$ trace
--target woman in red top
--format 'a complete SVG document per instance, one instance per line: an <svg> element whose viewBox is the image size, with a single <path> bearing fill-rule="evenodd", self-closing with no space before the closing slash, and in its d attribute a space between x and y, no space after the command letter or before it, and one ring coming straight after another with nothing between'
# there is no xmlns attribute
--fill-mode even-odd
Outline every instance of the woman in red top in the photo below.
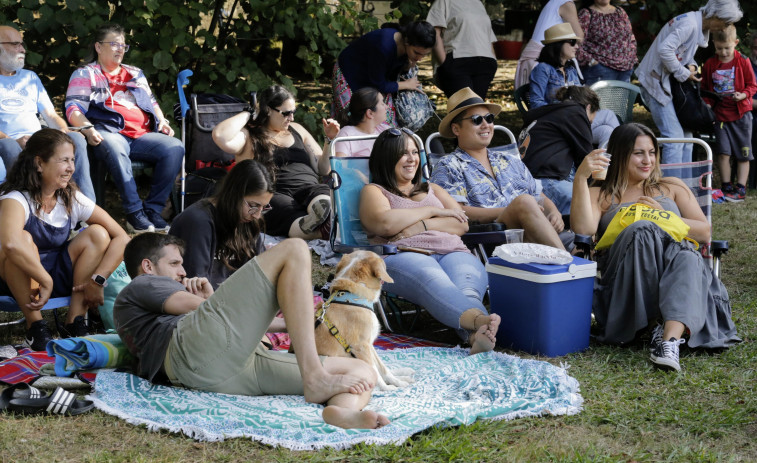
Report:
<svg viewBox="0 0 757 463"><path fill-rule="evenodd" d="M617 80L629 82L634 66L638 61L636 56L637 46L628 15L623 9L610 4L610 0L587 0L578 14L578 18L584 33L584 39L576 55L587 87L600 80Z"/></svg>

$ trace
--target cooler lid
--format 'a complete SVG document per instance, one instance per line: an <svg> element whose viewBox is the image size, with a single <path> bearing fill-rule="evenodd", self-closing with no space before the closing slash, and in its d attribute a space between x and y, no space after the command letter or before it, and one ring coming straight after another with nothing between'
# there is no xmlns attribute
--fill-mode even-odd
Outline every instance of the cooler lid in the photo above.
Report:
<svg viewBox="0 0 757 463"><path fill-rule="evenodd" d="M487 267L492 266L499 266L542 275L553 275L567 273L573 275L580 274L584 276L592 272L596 275L596 262L585 259L575 256L574 255L572 263L563 265L527 263L519 264L509 262L497 257L489 257Z"/></svg>

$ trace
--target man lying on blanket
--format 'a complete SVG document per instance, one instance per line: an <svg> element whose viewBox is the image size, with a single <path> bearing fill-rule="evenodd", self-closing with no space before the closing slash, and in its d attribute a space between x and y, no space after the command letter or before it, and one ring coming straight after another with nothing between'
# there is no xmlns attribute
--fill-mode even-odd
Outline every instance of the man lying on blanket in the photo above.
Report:
<svg viewBox="0 0 757 463"><path fill-rule="evenodd" d="M167 379L174 385L221 393L247 395L304 395L306 401L316 403L328 402L322 417L327 423L345 428L375 428L388 424L386 416L362 409L368 402L376 379L374 371L365 362L352 358L320 357L315 352L310 253L304 241L297 239L286 240L246 263L214 291L206 278L187 278L182 265L183 242L178 237L154 233L144 233L133 238L124 251L126 268L133 280L117 297L114 307L114 319L119 335L138 360L138 375L154 382ZM282 311L296 354L266 350L259 342L278 310Z"/></svg>

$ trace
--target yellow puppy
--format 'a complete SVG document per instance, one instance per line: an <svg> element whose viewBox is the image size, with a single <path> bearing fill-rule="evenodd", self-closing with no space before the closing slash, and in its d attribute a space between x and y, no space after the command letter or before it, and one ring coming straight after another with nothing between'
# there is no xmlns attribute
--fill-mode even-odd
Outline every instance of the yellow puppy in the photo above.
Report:
<svg viewBox="0 0 757 463"><path fill-rule="evenodd" d="M379 300L382 281L392 283L393 279L387 274L384 262L378 255L369 251L356 251L342 257L336 268L336 275L331 285L331 297L317 307L316 318L315 338L318 354L328 356L353 356L366 362L375 368L379 377L377 387L381 390L388 390L406 386L413 381L414 370L406 368L396 370L397 376L387 369L376 353L373 345L379 333L380 326L372 305Z"/></svg>

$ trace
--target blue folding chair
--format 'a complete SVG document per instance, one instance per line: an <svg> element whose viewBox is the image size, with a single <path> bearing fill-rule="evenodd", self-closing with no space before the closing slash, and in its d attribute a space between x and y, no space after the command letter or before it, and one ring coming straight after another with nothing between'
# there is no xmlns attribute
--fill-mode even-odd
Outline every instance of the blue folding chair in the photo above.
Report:
<svg viewBox="0 0 757 463"><path fill-rule="evenodd" d="M70 304L70 297L58 297L49 299L47 303L41 310L54 310L54 315L57 323L58 322L57 315L57 308L68 307ZM16 300L11 296L0 296L0 311L12 313L15 312L21 313L21 310ZM0 323L0 326L5 326L19 324L25 321L25 318L21 318L13 321Z"/></svg>

